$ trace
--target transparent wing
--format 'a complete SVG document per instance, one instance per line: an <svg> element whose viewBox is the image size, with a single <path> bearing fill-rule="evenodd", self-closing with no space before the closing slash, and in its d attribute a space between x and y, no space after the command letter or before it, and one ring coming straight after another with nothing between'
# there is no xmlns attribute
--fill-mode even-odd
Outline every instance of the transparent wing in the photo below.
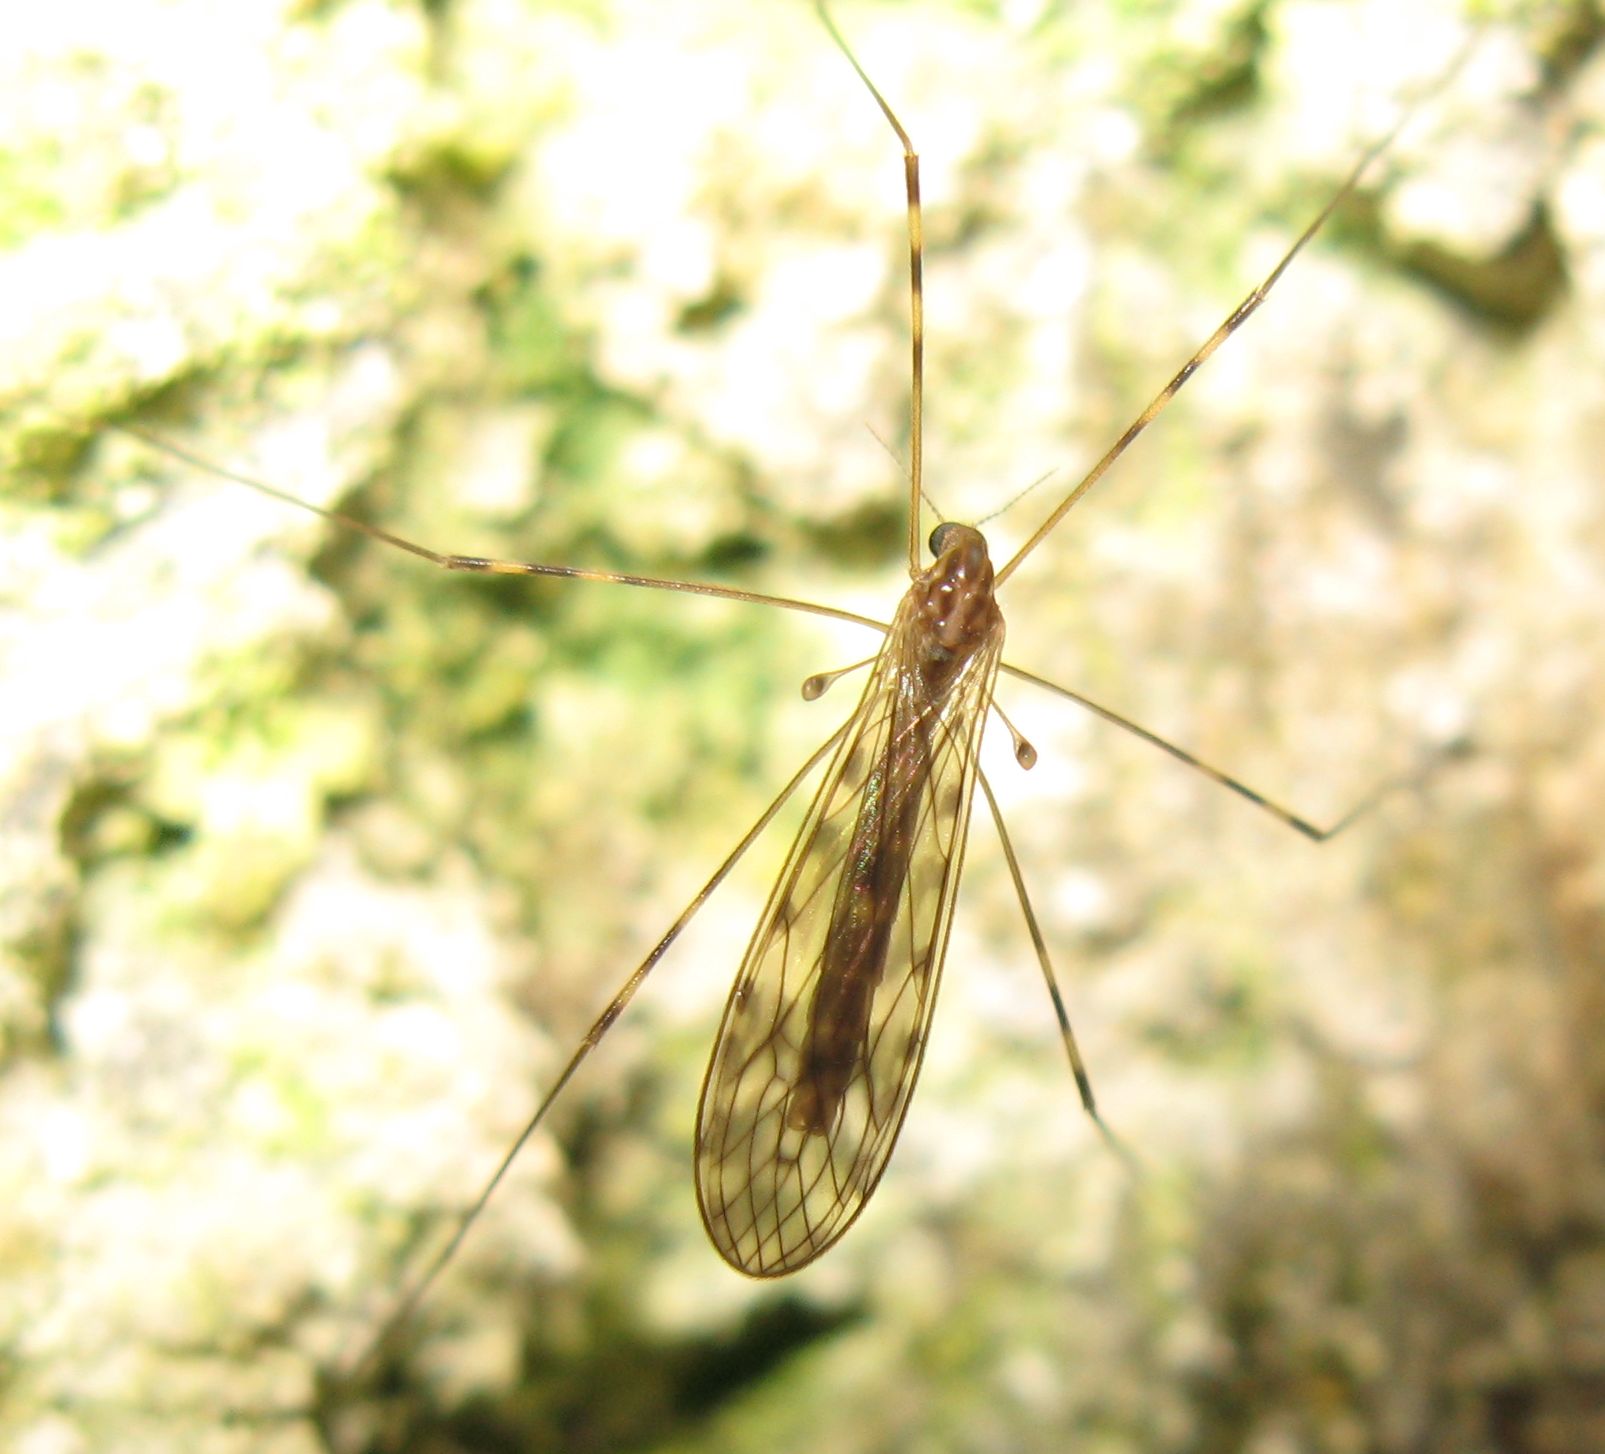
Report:
<svg viewBox="0 0 1605 1454"><path fill-rule="evenodd" d="M940 701L921 701L910 631L895 625L762 915L727 1004L699 1103L696 1158L698 1201L711 1239L730 1265L751 1276L778 1277L806 1265L839 1239L862 1209L882 1175L908 1106L924 1050L960 876L981 732L1002 646L1002 634L972 657Z"/></svg>

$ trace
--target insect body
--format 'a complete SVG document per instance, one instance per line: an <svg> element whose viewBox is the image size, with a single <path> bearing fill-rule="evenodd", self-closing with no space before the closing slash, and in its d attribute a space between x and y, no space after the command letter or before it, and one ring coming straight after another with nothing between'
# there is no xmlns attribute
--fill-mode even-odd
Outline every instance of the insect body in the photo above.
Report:
<svg viewBox="0 0 1605 1454"><path fill-rule="evenodd" d="M977 767L977 749L1001 656L1004 632L985 541L975 528L944 523L931 536L935 563L916 578L901 603L866 687L761 919L728 1001L701 1098L696 1142L697 1196L709 1234L727 1262L753 1275L779 1276L809 1262L840 1238L868 1200L884 1170L913 1091L936 997L962 862Z"/></svg>

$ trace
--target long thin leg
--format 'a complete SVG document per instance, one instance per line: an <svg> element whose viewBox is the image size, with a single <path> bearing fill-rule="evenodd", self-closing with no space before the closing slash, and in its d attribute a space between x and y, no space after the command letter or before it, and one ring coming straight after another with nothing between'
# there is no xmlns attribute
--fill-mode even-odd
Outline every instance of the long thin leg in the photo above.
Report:
<svg viewBox="0 0 1605 1454"><path fill-rule="evenodd" d="M1445 86L1459 70L1470 50L1469 44L1431 85L1406 105L1389 130L1364 151L1336 193L1324 205L1265 277L1197 349L1084 476L1057 505L996 575L995 584L1000 589L1021 563L1037 548L1069 511L1100 479L1214 352L1258 310L1295 259L1339 207L1354 191L1363 175L1380 154L1387 150L1422 102Z"/></svg>
<svg viewBox="0 0 1605 1454"><path fill-rule="evenodd" d="M1133 1153L1107 1126L1097 1109L1092 1086L1076 1041L1066 1006L1051 964L1045 939L1031 904L1017 857L998 804L985 773L979 771L978 779L992 816L1029 933L1041 968L1082 1105L1106 1143L1130 1167L1136 1167Z"/></svg>
<svg viewBox="0 0 1605 1454"><path fill-rule="evenodd" d="M218 465L176 443L139 426L121 423L106 426L185 462L290 505L336 523L449 571L552 577L691 594L774 607L850 622L885 634L885 624L851 611L820 604L706 583L690 582L548 563L506 560L437 551L344 513L313 504L258 478Z"/></svg>
<svg viewBox="0 0 1605 1454"><path fill-rule="evenodd" d="M903 146L907 198L911 304L910 495L907 542L910 578L917 575L922 561L919 526L922 483L923 355L922 214L920 195L919 158L911 143L910 137L835 25L824 0L814 0L818 16L879 107Z"/></svg>
<svg viewBox="0 0 1605 1454"><path fill-rule="evenodd" d="M342 1378L352 1382L368 1368L411 1314L458 1250L513 1163L580 1066L626 1008L644 981L713 893L816 766L837 746L850 724L845 723L813 753L756 820L602 1011L466 1212L461 1217L451 1237L415 1280Z"/></svg>
<svg viewBox="0 0 1605 1454"><path fill-rule="evenodd" d="M1464 743L1454 742L1433 751L1414 771L1384 779L1334 822L1322 827L1270 799L1241 780L1205 762L1184 749L1123 716L1070 689L1028 671L1005 663L1001 670L1018 679L1065 698L1148 743L1221 785L1314 842L1326 842L1357 821L1393 792L1416 783L1435 761L1463 749Z"/></svg>

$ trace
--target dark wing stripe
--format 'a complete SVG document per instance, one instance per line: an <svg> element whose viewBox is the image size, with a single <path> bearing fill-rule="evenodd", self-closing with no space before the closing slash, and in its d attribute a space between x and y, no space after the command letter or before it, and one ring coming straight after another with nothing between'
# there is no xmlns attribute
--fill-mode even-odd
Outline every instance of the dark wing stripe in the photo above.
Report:
<svg viewBox="0 0 1605 1454"><path fill-rule="evenodd" d="M806 1264L838 1239L855 1219L883 1172L903 1120L924 1049L949 930L980 734L1001 647L1001 635L972 658L942 704L912 702L911 637L907 626L896 622L765 908L730 997L702 1093L696 1151L698 1197L711 1238L732 1266L757 1276L778 1275ZM800 1083L812 1004L822 977L830 919L867 789L881 765L893 759L893 731L925 733L926 763L906 869L898 894L882 977L868 992L863 1057L854 1068L828 1129L813 1133L787 1120L792 1092ZM883 784L881 821L896 825L907 785Z"/></svg>

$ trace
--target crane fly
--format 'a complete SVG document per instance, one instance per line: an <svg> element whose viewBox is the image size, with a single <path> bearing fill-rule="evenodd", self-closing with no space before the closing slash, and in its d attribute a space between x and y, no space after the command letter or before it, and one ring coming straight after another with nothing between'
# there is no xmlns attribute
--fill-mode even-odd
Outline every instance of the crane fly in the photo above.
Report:
<svg viewBox="0 0 1605 1454"><path fill-rule="evenodd" d="M804 695L819 696L839 675L868 666L867 680L849 719L816 750L751 826L598 1016L444 1246L418 1275L352 1369L362 1368L406 1320L451 1258L547 1112L696 913L814 772L824 771L734 979L699 1097L694 1155L696 1193L702 1220L715 1247L732 1269L756 1278L778 1278L810 1264L839 1240L862 1211L883 1175L907 1112L928 1040L977 791L995 825L1083 1106L1108 1138L996 798L977 755L988 716L996 712L1013 739L1016 761L1029 769L1036 754L992 701L1000 672L1075 702L1199 771L1311 840L1323 841L1347 826L1395 784L1386 782L1336 822L1320 827L1106 707L1004 661L1005 623L997 596L1008 581L1220 345L1250 317L1396 134L1404 118L1364 152L1339 188L1261 281L1207 338L1002 565L994 566L979 528L948 520L937 525L922 550L923 252L919 159L908 132L853 53L822 0L816 13L902 146L906 187L911 329L907 557L911 583L888 624L832 607L724 586L563 565L441 552L205 460L135 425L117 426L164 451L449 571L562 578L693 594L801 611L876 629L884 638L873 661L808 679Z"/></svg>

